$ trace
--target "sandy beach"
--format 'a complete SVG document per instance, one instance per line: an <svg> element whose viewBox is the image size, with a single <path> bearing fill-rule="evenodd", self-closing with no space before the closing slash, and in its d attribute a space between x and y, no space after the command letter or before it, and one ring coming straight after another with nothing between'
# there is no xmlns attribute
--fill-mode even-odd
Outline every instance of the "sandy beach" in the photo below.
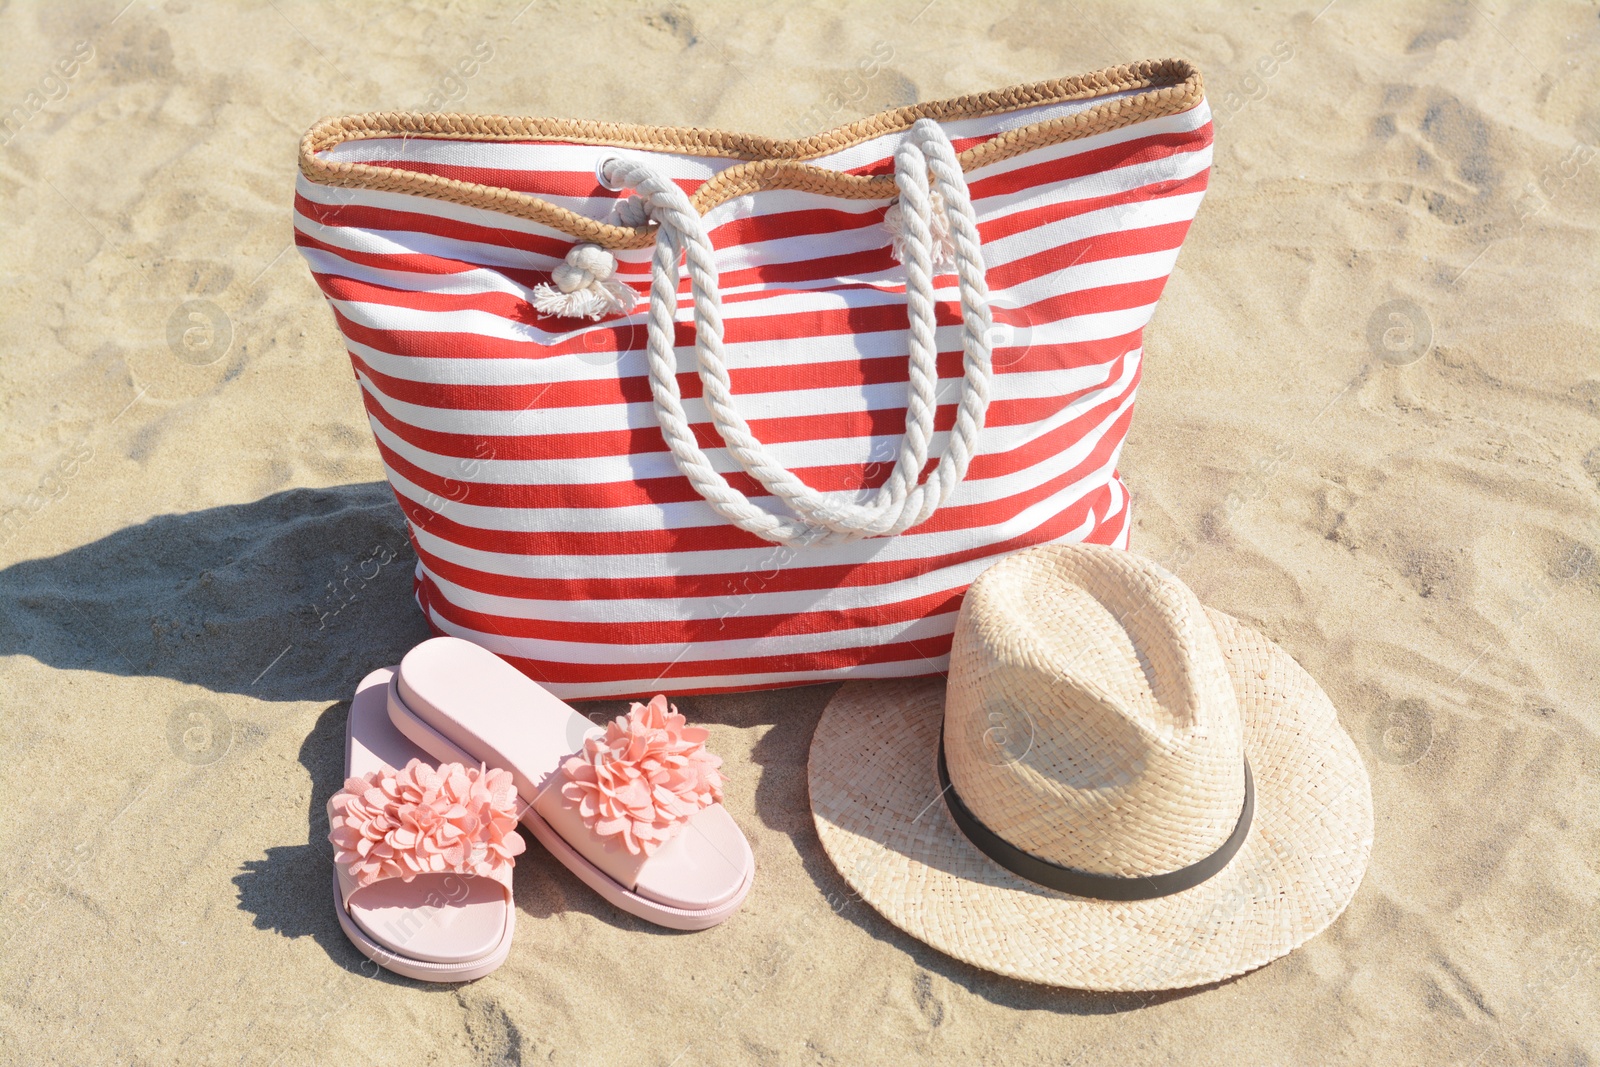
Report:
<svg viewBox="0 0 1600 1067"><path fill-rule="evenodd" d="M179 0L52 5L0 0L0 680L4 710L0 890L0 1062L20 1064L1144 1064L1587 1064L1600 1054L1600 456L1600 18L1593 2L1202 4L884 2L737 4L200 4ZM1367 762L1377 817L1372 864L1348 912L1302 950L1239 979L1182 993L1095 995L1030 986L963 965L903 935L850 893L821 850L807 802L805 754L832 686L678 701L726 760L728 807L751 841L760 875L740 914L703 934L668 933L617 912L535 847L517 864L517 942L499 972L454 988L377 975L342 935L331 902L324 802L341 785L344 719L356 681L428 635L410 591L414 555L374 446L341 336L292 242L291 201L300 135L321 116L406 108L591 118L803 136L894 106L1173 55L1200 65L1217 125L1211 186L1146 338L1145 378L1121 468L1132 494L1133 546L1290 651L1326 689Z"/></svg>

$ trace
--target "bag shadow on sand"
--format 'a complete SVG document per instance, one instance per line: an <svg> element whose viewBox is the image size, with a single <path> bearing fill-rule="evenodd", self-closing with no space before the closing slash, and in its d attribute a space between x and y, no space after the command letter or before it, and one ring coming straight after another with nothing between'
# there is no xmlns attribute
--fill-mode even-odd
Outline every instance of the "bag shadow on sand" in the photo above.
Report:
<svg viewBox="0 0 1600 1067"><path fill-rule="evenodd" d="M428 634L411 592L415 560L400 512L386 483L376 482L317 489L290 489L251 503L156 517L58 555L19 562L0 571L0 655L28 655L52 667L134 676L165 677L211 690L272 700L344 700L372 665L393 662Z"/></svg>

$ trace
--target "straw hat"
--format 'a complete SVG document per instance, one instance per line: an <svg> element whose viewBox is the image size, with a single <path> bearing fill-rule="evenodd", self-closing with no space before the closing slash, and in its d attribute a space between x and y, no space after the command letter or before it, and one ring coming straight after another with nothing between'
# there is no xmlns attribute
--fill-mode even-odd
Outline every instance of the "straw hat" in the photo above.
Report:
<svg viewBox="0 0 1600 1067"><path fill-rule="evenodd" d="M1349 903L1368 863L1374 827L1369 782L1358 753L1323 691L1281 648L1228 615L1205 608L1175 576L1131 553L1096 546L1050 545L1009 556L971 585L956 624L948 678L849 683L832 698L816 729L808 763L815 824L827 853L850 885L893 924L947 954L994 972L1050 985L1120 991L1186 987L1238 975L1288 952L1326 928Z"/></svg>

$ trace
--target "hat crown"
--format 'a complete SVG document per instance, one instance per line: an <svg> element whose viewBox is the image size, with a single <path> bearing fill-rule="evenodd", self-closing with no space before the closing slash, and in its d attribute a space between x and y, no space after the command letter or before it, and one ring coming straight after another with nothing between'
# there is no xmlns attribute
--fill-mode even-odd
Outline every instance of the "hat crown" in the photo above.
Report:
<svg viewBox="0 0 1600 1067"><path fill-rule="evenodd" d="M1227 840L1239 820L1245 791L1242 729L1232 682L1210 621L1195 595L1167 571L1128 553L1098 546L1050 545L1010 556L981 575L966 594L953 641L945 714L944 741L951 782L967 807L993 832L1040 859L1091 873L1127 877L1168 873L1207 858Z"/></svg>

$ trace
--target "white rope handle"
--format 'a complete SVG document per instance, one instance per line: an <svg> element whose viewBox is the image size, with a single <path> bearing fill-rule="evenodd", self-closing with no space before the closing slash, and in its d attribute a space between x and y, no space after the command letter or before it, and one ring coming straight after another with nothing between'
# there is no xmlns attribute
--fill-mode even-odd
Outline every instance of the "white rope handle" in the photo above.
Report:
<svg viewBox="0 0 1600 1067"><path fill-rule="evenodd" d="M836 502L808 486L767 452L736 408L722 347L723 327L714 251L701 219L681 189L644 162L616 157L603 163L602 175L614 188L634 188L647 215L660 226L653 255L647 357L658 420L676 463L703 499L732 523L765 539L784 544L827 544L897 533L928 520L964 477L984 423L992 374L990 343L991 319L981 246L968 189L949 139L937 122L920 118L895 154L895 178L900 193L907 279L909 376L906 425L891 476L866 503ZM963 320L963 380L956 421L944 453L925 482L917 483L928 458L936 407L937 355L933 276L932 196L928 177L930 170L944 207L953 241ZM737 463L790 509L793 518L775 515L755 505L714 469L689 428L678 386L674 334L680 257L687 257L695 327L697 364L712 422Z"/></svg>

